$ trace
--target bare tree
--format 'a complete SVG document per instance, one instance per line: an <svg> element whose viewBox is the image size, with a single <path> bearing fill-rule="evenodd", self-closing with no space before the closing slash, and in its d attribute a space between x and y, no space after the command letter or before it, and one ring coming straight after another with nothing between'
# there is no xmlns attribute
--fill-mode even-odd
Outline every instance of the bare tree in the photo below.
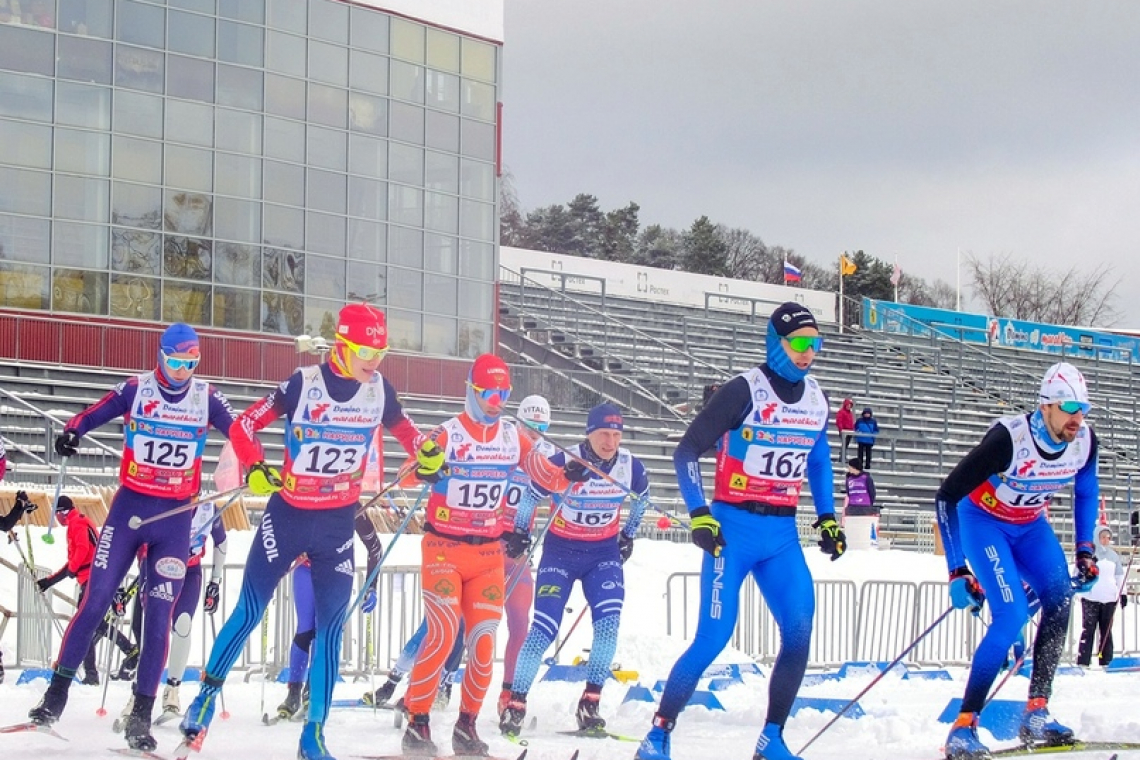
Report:
<svg viewBox="0 0 1140 760"><path fill-rule="evenodd" d="M747 230L739 228L731 229L719 223L716 231L727 246L727 261L728 275L734 278L755 281L762 281L771 255L762 240Z"/></svg>
<svg viewBox="0 0 1140 760"><path fill-rule="evenodd" d="M1100 264L1091 269L1077 265L1066 271L1059 272L1017 260L1010 253L992 254L984 260L970 252L965 258L974 293L981 301L989 313L995 316L1064 325L1111 326L1120 316L1113 306L1119 281L1113 277L1111 265Z"/></svg>

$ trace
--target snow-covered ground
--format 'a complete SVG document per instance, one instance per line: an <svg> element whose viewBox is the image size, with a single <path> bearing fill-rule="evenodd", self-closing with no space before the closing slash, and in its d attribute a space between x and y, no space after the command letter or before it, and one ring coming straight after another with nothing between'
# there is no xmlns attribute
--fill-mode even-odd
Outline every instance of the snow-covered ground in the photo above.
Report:
<svg viewBox="0 0 1140 760"><path fill-rule="evenodd" d="M858 760L874 758L937 760L948 726L937 721L948 701L963 694L966 671L951 668L952 681L903 679L890 673L859 700L865 717L839 720L804 753L805 760ZM666 577L672 572L697 570L700 556L696 547L642 540L627 567L627 601L616 660L626 670L637 670L645 687L665 678L686 643L664 635ZM767 679L760 675L745 675L742 683L717 693L725 711L690 708L681 715L672 739L675 760L749 759L766 711ZM1110 673L1091 669L1082 675L1059 675L1051 705L1053 714L1087 740L1140 741L1140 673ZM216 719L200 758L288 759L294 757L301 724L261 725L261 714L281 702L284 686L244 680L235 672L224 691L229 720ZM15 759L40 755L78 760L110 757L109 748L126 746L110 725L128 696L128 685L112 681L107 698L107 717L97 716L104 690L75 684L59 730L70 742L36 734L13 734L0 738L0 754ZM554 732L575 728L573 714L582 684L538 681L530 693L529 714L538 718L538 727L531 733L528 760L567 760L574 750L580 750L580 760L632 759L635 743L565 737ZM817 578L944 580L943 558L897 551L851 553L834 563L812 548L807 556ZM393 727L391 712L336 708L325 730L329 749L341 760L356 756L399 753L401 732ZM621 702L627 686L611 681L605 688L602 711L613 731L639 736L647 730L655 705L645 702ZM0 688L0 724L21 722L44 690L44 680L16 686L18 672L11 666ZM870 684L874 675L867 673L804 687L800 695L849 700ZM800 749L834 714L802 709L789 721L784 735L793 751ZM513 758L521 749L496 735L494 709L498 677L484 707L479 728L495 754ZM458 707L457 696L450 707L433 716L433 732L445 752ZM410 536L400 540L392 562L404 565L418 562L418 538ZM36 563L55 567L63 561L62 540L51 547L36 540ZM560 660L567 663L589 645L589 627L583 623L563 651ZM177 730L171 725L155 728L161 751L169 755L179 740ZM1002 691L1002 699L1025 699L1027 679L1015 676ZM0 603L14 605L13 573L0 573ZM359 697L370 684L345 682L337 686L336 699ZM243 557L251 533L232 533L231 560ZM10 624L3 638L7 664L14 661L15 631ZM725 651L718 662L748 662L741 652ZM1108 759L1113 752L1068 753L1066 757ZM564 629L581 608L582 600L576 593ZM1119 752L1119 760L1140 760L1140 751ZM993 749L1010 744L982 732ZM184 707L196 691L196 686L183 686ZM17 562L15 550L0 548L0 555Z"/></svg>

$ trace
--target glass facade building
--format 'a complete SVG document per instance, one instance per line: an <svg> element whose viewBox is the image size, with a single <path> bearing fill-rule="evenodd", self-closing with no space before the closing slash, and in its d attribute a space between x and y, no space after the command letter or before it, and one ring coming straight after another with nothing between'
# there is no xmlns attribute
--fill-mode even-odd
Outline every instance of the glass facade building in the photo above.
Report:
<svg viewBox="0 0 1140 760"><path fill-rule="evenodd" d="M143 321L184 321L197 326L264 333L330 335L336 312L347 300L367 299L387 311L393 349L439 356L469 357L492 349L497 235L497 154L500 48L495 42L375 8L333 0L0 0L0 307Z"/></svg>

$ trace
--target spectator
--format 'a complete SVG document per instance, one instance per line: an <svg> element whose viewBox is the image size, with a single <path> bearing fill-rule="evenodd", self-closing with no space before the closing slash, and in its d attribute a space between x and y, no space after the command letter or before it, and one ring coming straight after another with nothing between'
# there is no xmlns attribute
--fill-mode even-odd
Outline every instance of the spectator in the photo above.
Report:
<svg viewBox="0 0 1140 760"><path fill-rule="evenodd" d="M857 446L857 457L860 462L862 470L869 470L871 466L872 450L879 432L879 426L873 415L873 409L866 406L862 411L860 418L854 423L854 433Z"/></svg>
<svg viewBox="0 0 1140 760"><path fill-rule="evenodd" d="M2 439L0 439L0 480L3 480L5 474L7 469L7 465L6 450Z"/></svg>
<svg viewBox="0 0 1140 760"><path fill-rule="evenodd" d="M844 527L848 537L848 546L852 549L868 549L877 548L878 522L880 511L876 504L877 497L875 484L870 474L863 469L858 458L848 459L845 485L846 495L844 513Z"/></svg>
<svg viewBox="0 0 1140 760"><path fill-rule="evenodd" d="M4 516L0 518L0 532L7 532L12 530L25 513L29 513L37 509L37 505L31 501L25 491L19 490L16 494L14 504L11 510Z"/></svg>
<svg viewBox="0 0 1140 760"><path fill-rule="evenodd" d="M835 423L840 436L841 450L839 461L843 461L847 459L847 451L855 425L853 411L853 399L849 398L845 398L841 408L836 412Z"/></svg>
<svg viewBox="0 0 1140 760"><path fill-rule="evenodd" d="M1105 525L1097 529L1096 563L1099 571L1098 579L1089 592L1081 595L1082 619L1082 633L1079 644L1077 664L1086 668L1090 665L1095 634L1099 628L1100 647L1097 651L1099 664L1103 667L1108 665L1113 658L1112 624L1117 603L1123 608L1127 603L1127 597L1123 592L1125 569L1120 557L1112 548L1112 530Z"/></svg>

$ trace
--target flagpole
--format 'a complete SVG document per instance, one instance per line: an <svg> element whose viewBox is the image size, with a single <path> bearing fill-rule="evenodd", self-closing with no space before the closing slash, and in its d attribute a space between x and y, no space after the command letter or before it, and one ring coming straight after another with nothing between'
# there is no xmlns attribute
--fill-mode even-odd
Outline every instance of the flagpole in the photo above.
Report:
<svg viewBox="0 0 1140 760"><path fill-rule="evenodd" d="M838 260L839 274L839 330L841 334L844 332L844 299L843 266L844 252Z"/></svg>
<svg viewBox="0 0 1140 760"><path fill-rule="evenodd" d="M895 268L893 274L893 279L895 280L894 287L894 299L895 303L899 303L899 282L900 278L898 275L899 270L898 267L898 256L896 253L895 258Z"/></svg>
<svg viewBox="0 0 1140 760"><path fill-rule="evenodd" d="M961 284L960 261L960 247L957 247L956 252L956 311L961 312Z"/></svg>

